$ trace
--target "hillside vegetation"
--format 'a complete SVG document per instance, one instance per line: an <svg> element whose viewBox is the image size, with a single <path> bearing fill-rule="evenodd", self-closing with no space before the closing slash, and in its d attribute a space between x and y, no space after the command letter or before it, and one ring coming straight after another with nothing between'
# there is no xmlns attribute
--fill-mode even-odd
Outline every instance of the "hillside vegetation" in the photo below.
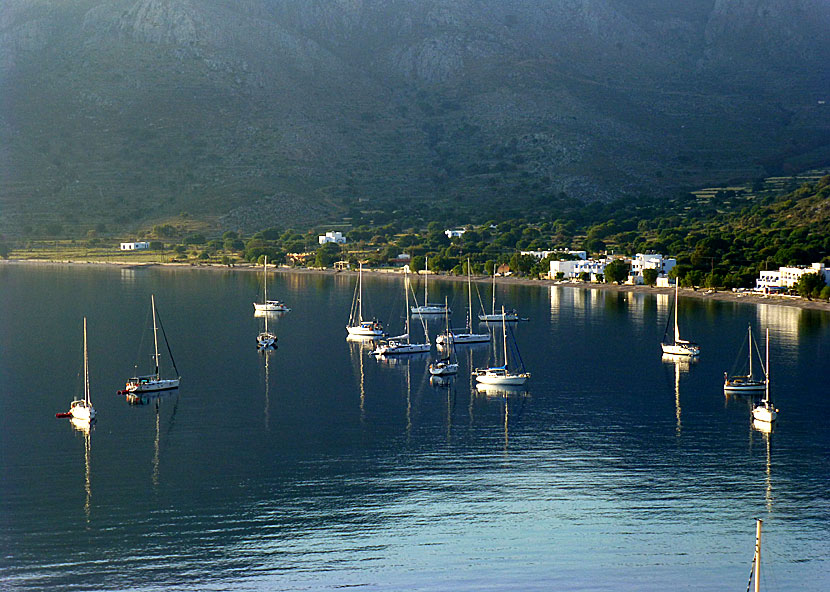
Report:
<svg viewBox="0 0 830 592"><path fill-rule="evenodd" d="M362 0L350 3L325 0L76 0L5 0L0 11L0 233L18 237L24 228L61 224L82 234L100 224L119 230L136 229L188 214L216 228L252 232L269 225L302 226L323 221L357 223L417 216L461 223L473 217L549 215L574 199L581 202L672 195L711 183L800 171L830 160L830 109L825 101L830 50L830 4L822 0L776 0L655 2L651 0L515 0Z"/></svg>

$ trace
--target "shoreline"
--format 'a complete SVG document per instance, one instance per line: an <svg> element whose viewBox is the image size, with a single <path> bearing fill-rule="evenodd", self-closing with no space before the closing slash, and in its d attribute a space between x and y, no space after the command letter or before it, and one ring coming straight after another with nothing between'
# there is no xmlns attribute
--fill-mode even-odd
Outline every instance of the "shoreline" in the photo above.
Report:
<svg viewBox="0 0 830 592"><path fill-rule="evenodd" d="M67 266L75 266L114 267L124 269L149 268L154 267L165 269L183 269L213 271L257 272L261 270L260 266L247 263L233 265L147 262L50 260L20 259L0 260L0 265ZM680 293L684 297L731 302L742 302L830 312L830 302L810 300L799 297L760 294L752 292L715 291L700 289L681 288ZM675 289L652 287L642 285L571 282L546 279L536 279L508 276L496 276L496 283L500 285L553 286L575 289L594 289L615 292L651 294L671 294ZM274 267L273 273L290 274L340 275L357 276L357 270L345 270ZM387 269L364 269L364 273L377 277L395 278L401 273L399 268ZM452 282L466 282L466 277L431 273L433 279ZM472 281L480 284L492 282L492 276L473 276Z"/></svg>

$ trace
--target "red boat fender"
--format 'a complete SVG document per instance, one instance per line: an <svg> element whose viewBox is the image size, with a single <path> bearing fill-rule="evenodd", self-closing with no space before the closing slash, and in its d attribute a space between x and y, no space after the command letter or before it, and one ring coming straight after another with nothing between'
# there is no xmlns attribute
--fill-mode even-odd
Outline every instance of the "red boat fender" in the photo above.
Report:
<svg viewBox="0 0 830 592"><path fill-rule="evenodd" d="M66 412L62 413L56 413L55 416L57 418L67 418L71 417L71 413L69 412Z"/></svg>

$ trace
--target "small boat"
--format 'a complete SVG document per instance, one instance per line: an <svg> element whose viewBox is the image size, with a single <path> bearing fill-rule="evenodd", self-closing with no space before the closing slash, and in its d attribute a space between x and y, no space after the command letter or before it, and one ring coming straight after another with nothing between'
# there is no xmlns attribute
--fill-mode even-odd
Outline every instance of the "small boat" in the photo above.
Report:
<svg viewBox="0 0 830 592"><path fill-rule="evenodd" d="M160 357L158 345L158 331L161 321L157 314L155 304L154 295L151 295L151 313L153 325L154 351L153 359L155 364L154 373L149 375L137 376L127 379L125 389L118 392L121 394L130 394L154 392L179 388L180 382L180 376L173 378L161 378L160 373ZM178 373L166 335L161 325L162 334L174 369L178 375Z"/></svg>
<svg viewBox="0 0 830 592"><path fill-rule="evenodd" d="M427 341L426 343L412 343L410 339L410 315L405 313L405 333L401 335L380 340L374 350L370 354L378 356L387 356L413 354L429 352L431 348L431 344ZM408 267L404 267L405 277L404 285L405 297L405 305L404 312L409 308L409 297L410 286L408 275ZM426 336L426 327L422 319L419 315Z"/></svg>
<svg viewBox="0 0 830 592"><path fill-rule="evenodd" d="M435 376L447 376L457 374L459 366L458 362L453 362L451 358L454 351L454 347L452 347L448 356L444 357L437 361L430 364L428 368L430 375ZM446 315L446 335L450 335L449 324L449 312Z"/></svg>
<svg viewBox="0 0 830 592"><path fill-rule="evenodd" d="M438 303L428 303L428 282L427 278L428 270L428 258L425 259L424 296L424 303L421 307L416 304L411 309L411 314L446 314L451 312L446 303L442 304Z"/></svg>
<svg viewBox="0 0 830 592"><path fill-rule="evenodd" d="M84 395L83 399L77 399L72 401L70 405L70 409L68 413L56 414L57 417L68 417L75 422L85 423L87 424L96 418L96 411L91 403L89 376L87 337L87 320L84 316L83 323L84 372Z"/></svg>
<svg viewBox="0 0 830 592"><path fill-rule="evenodd" d="M775 408L770 399L770 371L769 348L769 328L766 331L766 350L764 395L763 399L754 405L752 411L752 417L753 421L769 424L772 424L777 418L778 409Z"/></svg>
<svg viewBox="0 0 830 592"><path fill-rule="evenodd" d="M276 349L277 337L274 333L270 332L268 328L268 321L269 313L262 314L264 318L264 330L258 334L256 339L258 350Z"/></svg>
<svg viewBox="0 0 830 592"><path fill-rule="evenodd" d="M369 321L363 319L362 299L362 260L359 264L359 271L358 280L352 305L349 321L346 327L349 336L372 338L378 338L383 337L384 333L381 322L374 320Z"/></svg>
<svg viewBox="0 0 830 592"><path fill-rule="evenodd" d="M500 314L496 310L496 284L495 280L496 276L495 268L494 267L492 293L492 304L491 313L486 313L482 306L482 311L478 316L480 322L500 322L505 321L514 322L520 320L518 313L515 309L508 310L507 311L503 305Z"/></svg>
<svg viewBox="0 0 830 592"><path fill-rule="evenodd" d="M507 330L506 317L502 314L503 334L504 365L500 366L474 370L472 374L475 376L477 383L491 385L504 385L517 386L525 384L530 377L530 373L524 371L523 363L520 372L510 372L508 365Z"/></svg>
<svg viewBox="0 0 830 592"><path fill-rule="evenodd" d="M676 282L674 309L674 338L670 342L668 339L668 320L661 345L664 354L687 356L698 356L700 353L700 348L698 344L680 338L678 319L679 283Z"/></svg>
<svg viewBox="0 0 830 592"><path fill-rule="evenodd" d="M291 310L279 300L267 300L267 256L265 256L263 270L263 303L253 303L255 309L255 313L274 312L288 312Z"/></svg>
<svg viewBox="0 0 830 592"><path fill-rule="evenodd" d="M451 330L447 326L447 330L436 338L436 344L440 347L446 347L452 345L460 345L478 343L486 343L490 341L490 333L477 334L472 331L472 300L471 296L472 290L470 268L470 262L468 258L467 262L468 282L468 298L467 323L465 328L458 330Z"/></svg>
<svg viewBox="0 0 830 592"><path fill-rule="evenodd" d="M765 379L758 379L753 376L753 347L757 350L752 336L751 325L748 325L748 366L747 373L742 375L730 375L724 371L724 391L728 394L749 394L764 391L766 383Z"/></svg>

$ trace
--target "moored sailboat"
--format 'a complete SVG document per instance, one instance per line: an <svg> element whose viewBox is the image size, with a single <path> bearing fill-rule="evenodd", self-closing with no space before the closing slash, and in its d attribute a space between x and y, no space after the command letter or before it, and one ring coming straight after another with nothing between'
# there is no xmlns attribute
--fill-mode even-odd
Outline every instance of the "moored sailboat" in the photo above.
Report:
<svg viewBox="0 0 830 592"><path fill-rule="evenodd" d="M70 409L68 413L60 414L55 415L59 417L69 417L74 421L83 424L87 424L95 419L97 414L91 403L91 398L89 376L88 349L87 342L87 320L84 316L83 323L83 339L84 361L84 376L83 385L84 395L82 399L73 400L70 405Z"/></svg>
<svg viewBox="0 0 830 592"><path fill-rule="evenodd" d="M681 339L679 329L678 318L679 286L676 282L674 309L674 336L672 341L667 340L668 332L668 322L661 345L664 354L686 356L696 356L700 354L700 349L699 345L690 341Z"/></svg>
<svg viewBox="0 0 830 592"><path fill-rule="evenodd" d="M523 363L520 371L516 372L510 372L508 361L507 330L506 319L504 315L504 309L502 309L503 341L504 362L503 366L497 366L484 369L476 369L472 372L479 384L500 385L524 385L530 376L529 372L524 371Z"/></svg>
<svg viewBox="0 0 830 592"><path fill-rule="evenodd" d="M728 394L738 394L745 393L749 394L759 392L765 390L766 380L755 378L753 374L753 348L755 344L752 337L751 324L748 327L748 366L746 374L734 374L730 375L724 371L724 391Z"/></svg>
<svg viewBox="0 0 830 592"><path fill-rule="evenodd" d="M452 360L455 347L451 345L448 355L430 364L428 368L430 375L435 376L448 376L457 374L459 365L457 362ZM449 312L446 315L446 331L445 335L451 335L449 327Z"/></svg>
<svg viewBox="0 0 830 592"><path fill-rule="evenodd" d="M446 314L451 312L446 303L429 303L428 298L428 258L425 259L424 280L424 304L420 306L416 303L411 309L411 314Z"/></svg>
<svg viewBox="0 0 830 592"><path fill-rule="evenodd" d="M358 280L350 314L349 322L346 327L349 335L355 337L378 338L382 337L384 333L381 322L374 320L363 320L362 274L362 268L363 262L359 262L359 269Z"/></svg>
<svg viewBox="0 0 830 592"><path fill-rule="evenodd" d="M378 356L385 356L411 354L429 352L431 348L431 344L427 341L426 343L412 343L410 337L410 315L406 313L409 308L409 295L410 285L408 275L408 268L405 268L404 290L405 294L405 333L401 335L380 340L371 354ZM426 328L421 317L421 321L426 337Z"/></svg>
<svg viewBox="0 0 830 592"><path fill-rule="evenodd" d="M772 403L770 399L770 377L769 328L766 331L766 350L764 395L763 399L754 405L752 411L752 419L755 421L770 424L776 420L778 411Z"/></svg>
<svg viewBox="0 0 830 592"><path fill-rule="evenodd" d="M472 329L472 290L470 266L470 262L468 258L467 263L468 287L468 304L466 328L459 330L451 330L447 327L446 332L439 335L436 339L436 344L440 347L446 347L450 345L459 345L477 343L486 343L490 341L490 333L474 333Z"/></svg>
<svg viewBox="0 0 830 592"><path fill-rule="evenodd" d="M153 327L154 353L153 357L155 366L154 373L147 375L137 376L127 379L125 389L119 393L130 394L154 392L168 390L178 388L180 384L180 376L173 378L161 378L160 369L160 357L158 345L158 330L161 323L156 311L154 295L151 295L151 312ZM162 333L174 370L178 373L166 335L162 326Z"/></svg>
<svg viewBox="0 0 830 592"><path fill-rule="evenodd" d="M495 322L508 321L513 322L519 320L518 312L514 309L506 310L504 306L501 307L501 311L499 314L496 310L496 276L495 267L494 267L492 291L492 304L491 313L487 313L484 311L482 305L482 312L477 316L481 322Z"/></svg>
<svg viewBox="0 0 830 592"><path fill-rule="evenodd" d="M267 255L264 256L263 273L263 302L260 303L254 302L255 313L278 312L288 312L291 310L285 304L278 300L268 300L267 295Z"/></svg>

